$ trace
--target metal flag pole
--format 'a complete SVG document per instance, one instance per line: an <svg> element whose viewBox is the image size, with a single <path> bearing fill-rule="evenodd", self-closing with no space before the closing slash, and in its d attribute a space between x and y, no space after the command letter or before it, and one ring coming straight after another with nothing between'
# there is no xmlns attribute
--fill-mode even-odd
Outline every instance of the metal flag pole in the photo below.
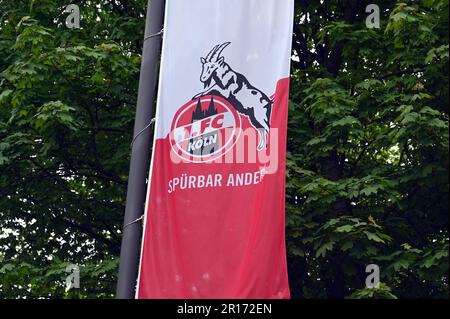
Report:
<svg viewBox="0 0 450 319"><path fill-rule="evenodd" d="M158 63L161 53L161 37L164 20L164 10L165 0L148 0L144 41L140 74L135 122L127 192L124 222L121 247L119 272L117 285L116 298L121 299L133 299L135 294L142 229L142 224L137 222L143 217L146 195L146 179L149 166L151 142L151 126L154 109L158 72Z"/></svg>

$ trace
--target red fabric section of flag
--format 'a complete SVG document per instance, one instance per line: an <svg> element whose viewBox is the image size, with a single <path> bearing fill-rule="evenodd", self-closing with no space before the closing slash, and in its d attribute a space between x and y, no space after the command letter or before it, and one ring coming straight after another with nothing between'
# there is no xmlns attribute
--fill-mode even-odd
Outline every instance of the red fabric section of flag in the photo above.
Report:
<svg viewBox="0 0 450 319"><path fill-rule="evenodd" d="M178 298L182 299L207 298L263 298L274 299L290 297L287 272L285 240L285 188L286 140L289 78L279 80L274 97L271 122L271 130L276 128L278 132L277 150L277 171L262 176L258 174L264 165L260 162L252 163L173 163L170 156L171 144L168 137L156 140L150 191L141 260L137 298ZM187 177L189 186L189 176L205 176L213 175L213 184L202 188L170 189L169 182L175 177ZM238 174L245 179L245 173L252 182L248 185L236 186L228 185L230 174L237 178ZM250 127L247 117L242 116L242 127ZM214 178L221 174L221 183L214 184ZM192 181L191 186L198 186L197 181ZM271 143L268 152L274 151Z"/></svg>

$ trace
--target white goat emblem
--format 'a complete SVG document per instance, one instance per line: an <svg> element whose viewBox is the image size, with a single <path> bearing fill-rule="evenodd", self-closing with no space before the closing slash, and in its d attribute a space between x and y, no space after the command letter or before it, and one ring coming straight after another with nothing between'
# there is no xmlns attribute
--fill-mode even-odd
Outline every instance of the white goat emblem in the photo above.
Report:
<svg viewBox="0 0 450 319"><path fill-rule="evenodd" d="M203 84L204 82L205 91L196 95L193 99L196 99L202 96L209 95L217 95L221 96L229 101L239 113L247 115L253 127L258 130L260 139L259 138L258 152L267 147L268 134L270 129L270 120L273 102L265 93L251 85L245 76L232 70L230 66L225 62L221 52L232 42L228 42L215 46L208 54L205 58L201 57L202 71L200 79Z"/></svg>

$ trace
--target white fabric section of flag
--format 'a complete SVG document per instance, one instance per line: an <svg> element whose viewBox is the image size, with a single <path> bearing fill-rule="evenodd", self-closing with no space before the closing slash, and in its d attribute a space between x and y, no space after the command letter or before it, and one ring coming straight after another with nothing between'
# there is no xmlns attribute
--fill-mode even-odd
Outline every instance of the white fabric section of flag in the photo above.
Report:
<svg viewBox="0 0 450 319"><path fill-rule="evenodd" d="M225 49L226 61L235 71L244 74L257 74L258 78L248 77L249 82L256 83L261 91L274 93L277 79L289 77L291 49L290 43L286 43L286 38L291 38L292 30L294 0L167 0L164 36L163 56L157 114L158 125L157 138L164 138L169 134L172 119L179 107L192 97L192 92L201 92L204 88L199 79L201 72L201 65L200 58L205 57L212 48L212 44L220 44L226 42L231 42L230 46Z"/></svg>

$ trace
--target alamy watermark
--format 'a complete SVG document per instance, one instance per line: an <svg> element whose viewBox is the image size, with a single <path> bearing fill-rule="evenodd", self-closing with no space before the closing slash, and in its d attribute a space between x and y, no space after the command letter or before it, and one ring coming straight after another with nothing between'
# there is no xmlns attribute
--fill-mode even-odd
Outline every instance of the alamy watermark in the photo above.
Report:
<svg viewBox="0 0 450 319"><path fill-rule="evenodd" d="M366 19L366 27L370 29L376 28L380 28L380 9L378 5L374 4L369 4L366 8L366 13L370 13L369 14Z"/></svg>
<svg viewBox="0 0 450 319"><path fill-rule="evenodd" d="M71 29L80 28L80 10L78 5L74 4L69 4L65 9L65 13L69 13L69 14L66 19L65 23L67 28Z"/></svg>
<svg viewBox="0 0 450 319"><path fill-rule="evenodd" d="M80 288L80 271L79 266L72 264L70 264L66 267L65 272L69 274L68 275L65 280L66 286L66 291L69 291L70 289L77 288L75 289Z"/></svg>
<svg viewBox="0 0 450 319"><path fill-rule="evenodd" d="M380 269L378 265L374 264L371 264L366 266L366 273L370 273L369 274L366 278L365 284L367 288L371 289L376 288L377 290L380 286Z"/></svg>

